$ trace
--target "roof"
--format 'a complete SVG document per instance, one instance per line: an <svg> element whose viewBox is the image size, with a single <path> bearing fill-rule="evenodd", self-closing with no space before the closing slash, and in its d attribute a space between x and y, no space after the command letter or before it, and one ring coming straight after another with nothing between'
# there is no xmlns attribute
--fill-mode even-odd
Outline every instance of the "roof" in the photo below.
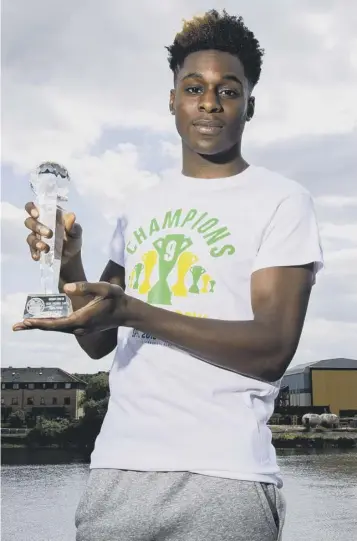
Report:
<svg viewBox="0 0 357 541"><path fill-rule="evenodd" d="M337 358L332 359L327 359L299 365L293 367L286 372L286 376L294 374L298 374L308 372L312 369L346 369L357 370L357 359Z"/></svg>
<svg viewBox="0 0 357 541"><path fill-rule="evenodd" d="M1 368L1 380L5 383L17 382L22 383L71 383L75 382L87 385L84 381L58 368L36 367L19 368L13 367L6 368Z"/></svg>

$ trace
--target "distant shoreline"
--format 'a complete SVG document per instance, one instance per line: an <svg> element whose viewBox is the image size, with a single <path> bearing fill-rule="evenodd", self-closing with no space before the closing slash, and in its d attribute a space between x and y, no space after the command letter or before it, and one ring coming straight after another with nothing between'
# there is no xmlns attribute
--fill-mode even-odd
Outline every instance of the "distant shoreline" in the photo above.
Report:
<svg viewBox="0 0 357 541"><path fill-rule="evenodd" d="M278 449L295 448L347 448L351 449L357 447L357 429L313 430L308 431L303 427L299 426L293 428L276 425L270 426L272 433L272 440L274 447Z"/></svg>
<svg viewBox="0 0 357 541"><path fill-rule="evenodd" d="M325 431L313 430L308 432L302 427L285 427L276 425L270 427L272 434L272 443L276 449L293 449L306 448L327 449L331 448L352 449L357 447L357 429L323 430ZM43 449L57 449L62 448L58 445L44 446L37 445L30 447L23 443L10 441L12 442L2 440L1 447L5 449L14 448ZM76 447L64 447L70 451L76 451ZM10 440L23 439L12 436Z"/></svg>

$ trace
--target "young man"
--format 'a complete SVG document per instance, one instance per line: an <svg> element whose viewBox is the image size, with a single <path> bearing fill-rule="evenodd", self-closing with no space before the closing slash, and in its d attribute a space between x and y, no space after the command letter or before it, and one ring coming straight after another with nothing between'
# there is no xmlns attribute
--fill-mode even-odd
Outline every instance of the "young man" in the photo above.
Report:
<svg viewBox="0 0 357 541"><path fill-rule="evenodd" d="M271 541L280 539L286 507L280 489L282 485L267 422L272 414L281 379L297 348L315 275L323 263L312 198L302 186L260 167L251 166L241 157L241 140L244 126L254 115L253 89L259 79L263 52L242 19L212 11L185 24L169 49L169 62L175 78L169 104L182 140L182 174L129 202L118 221L111 245L111 257L98 284L87 283L81 260L81 232L72 215L67 215L67 233L60 284L71 297L75 311L67 320L29 320L14 326L15 330L34 328L73 333L88 355L97 360L117 348L110 374L110 398L108 410L92 456L89 481L76 513L77 541L145 540L196 541ZM34 260L47 245L35 236L42 231L34 204L28 204L26 225L31 231L28 240Z"/></svg>

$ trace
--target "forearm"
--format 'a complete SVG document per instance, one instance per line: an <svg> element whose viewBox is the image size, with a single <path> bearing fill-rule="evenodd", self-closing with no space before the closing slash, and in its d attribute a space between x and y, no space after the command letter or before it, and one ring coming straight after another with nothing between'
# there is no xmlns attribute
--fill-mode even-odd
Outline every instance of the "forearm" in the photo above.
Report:
<svg viewBox="0 0 357 541"><path fill-rule="evenodd" d="M153 307L141 302L136 311L137 315L129 325L143 332L147 332L182 349L203 360L220 367L248 376L273 382L281 376L279 368L283 363L281 347L274 333L265 324L255 321L228 321L189 317Z"/></svg>
<svg viewBox="0 0 357 541"><path fill-rule="evenodd" d="M76 339L82 349L93 359L99 359L110 353L116 347L117 341L117 329L110 329L110 330L89 334L82 337L76 335ZM67 263L61 270L59 285L59 290L63 291L64 286L68 283L81 282L86 282L87 280L80 253ZM69 296L72 303L73 311L77 311L87 305L93 298L91 295L85 296ZM105 275L100 278L105 281Z"/></svg>

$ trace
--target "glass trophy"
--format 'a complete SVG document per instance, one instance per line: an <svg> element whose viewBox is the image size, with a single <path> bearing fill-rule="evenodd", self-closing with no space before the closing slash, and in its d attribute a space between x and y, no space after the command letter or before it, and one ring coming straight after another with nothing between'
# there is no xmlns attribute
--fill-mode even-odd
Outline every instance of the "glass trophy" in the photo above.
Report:
<svg viewBox="0 0 357 541"><path fill-rule="evenodd" d="M59 164L50 162L43 162L30 177L30 185L35 196L35 203L39 212L39 221L53 231L53 235L50 239L46 237L40 239L50 247L47 253L41 251L40 260L41 284L42 293L28 295L24 312L24 319L35 318L55 318L68 316L72 311L71 301L67 295L58 291L64 233L64 206L68 198L70 178L67 170Z"/></svg>

